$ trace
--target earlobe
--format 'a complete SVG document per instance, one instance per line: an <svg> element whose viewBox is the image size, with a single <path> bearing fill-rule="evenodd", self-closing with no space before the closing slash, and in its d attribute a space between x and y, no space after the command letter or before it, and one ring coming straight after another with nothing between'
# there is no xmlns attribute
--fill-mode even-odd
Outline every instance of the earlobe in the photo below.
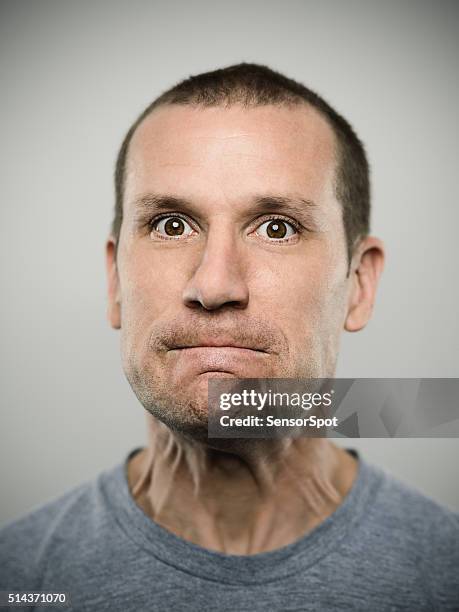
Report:
<svg viewBox="0 0 459 612"><path fill-rule="evenodd" d="M113 329L121 329L121 304L120 289L117 265L116 260L116 244L114 238L110 236L106 244L106 262L107 284L108 293L107 318Z"/></svg>
<svg viewBox="0 0 459 612"><path fill-rule="evenodd" d="M383 269L384 263L384 248L383 244L379 239L372 237L366 237L361 242L352 263L351 272L350 288L347 313L344 326L347 331L354 332L363 329L371 318L379 279Z"/></svg>

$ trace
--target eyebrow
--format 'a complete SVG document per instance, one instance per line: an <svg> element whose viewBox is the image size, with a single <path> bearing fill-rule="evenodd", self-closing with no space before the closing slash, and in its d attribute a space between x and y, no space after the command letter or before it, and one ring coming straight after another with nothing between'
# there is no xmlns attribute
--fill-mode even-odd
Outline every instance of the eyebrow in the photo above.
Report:
<svg viewBox="0 0 459 612"><path fill-rule="evenodd" d="M133 204L134 212L136 215L148 214L152 214L156 212L178 210L188 213L192 216L197 214L197 210L193 205L191 201L185 198L169 195L165 195L150 193L142 196L134 200Z"/></svg>
<svg viewBox="0 0 459 612"><path fill-rule="evenodd" d="M271 212L281 212L302 218L308 219L316 214L317 208L316 204L312 201L301 197L296 198L277 195L269 195L265 196L258 196L254 198L247 212L249 215Z"/></svg>
<svg viewBox="0 0 459 612"><path fill-rule="evenodd" d="M317 219L318 205L311 200L300 197L296 197L276 195L262 195L251 198L249 207L243 212L246 218L262 214L277 213L293 216L311 227L318 225ZM165 194L148 193L134 200L133 205L136 217L141 217L163 211L179 211L194 217L201 217L202 215L192 201L186 198Z"/></svg>

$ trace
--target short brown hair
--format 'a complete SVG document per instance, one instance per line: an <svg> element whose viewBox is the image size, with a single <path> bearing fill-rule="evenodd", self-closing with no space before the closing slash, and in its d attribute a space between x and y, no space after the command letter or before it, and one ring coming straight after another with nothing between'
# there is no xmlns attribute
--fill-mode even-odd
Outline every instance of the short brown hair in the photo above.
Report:
<svg viewBox="0 0 459 612"><path fill-rule="evenodd" d="M189 77L165 92L153 101L141 114L129 129L123 141L117 157L115 172L115 208L112 226L112 233L118 245L123 215L123 202L125 171L129 145L135 131L142 121L158 106L169 105L192 105L205 107L241 104L248 107L266 105L296 105L300 103L307 103L316 109L325 117L335 134L337 145L337 165L335 179L335 194L343 209L343 221L347 244L348 261L350 262L354 247L357 241L369 233L370 201L370 189L369 166L363 145L349 123L328 104L323 98L300 83L262 65L247 63L239 64Z"/></svg>

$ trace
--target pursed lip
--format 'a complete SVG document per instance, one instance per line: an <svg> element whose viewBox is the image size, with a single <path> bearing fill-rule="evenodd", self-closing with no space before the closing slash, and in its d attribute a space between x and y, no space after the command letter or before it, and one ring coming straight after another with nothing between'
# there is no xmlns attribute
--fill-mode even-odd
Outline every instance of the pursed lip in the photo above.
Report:
<svg viewBox="0 0 459 612"><path fill-rule="evenodd" d="M212 348L233 349L246 350L261 353L265 353L269 352L260 347L255 347L248 345L236 343L215 340L207 342L187 344L174 346L168 350L182 350L200 348Z"/></svg>
<svg viewBox="0 0 459 612"><path fill-rule="evenodd" d="M265 350L245 342L217 339L186 342L182 344L177 344L169 348L170 363L184 372L199 374L211 372L224 372L244 378L249 370L256 376L258 368L270 359L270 354Z"/></svg>

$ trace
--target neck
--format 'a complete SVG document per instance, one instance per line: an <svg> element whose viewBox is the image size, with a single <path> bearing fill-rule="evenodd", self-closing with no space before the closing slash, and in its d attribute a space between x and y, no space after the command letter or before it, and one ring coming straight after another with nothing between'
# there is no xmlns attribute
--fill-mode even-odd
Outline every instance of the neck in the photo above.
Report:
<svg viewBox="0 0 459 612"><path fill-rule="evenodd" d="M132 495L144 512L162 526L180 537L206 548L230 554L253 554L270 551L292 543L319 524L335 511L349 491L356 476L357 464L352 456L326 439L305 437L279 440L250 440L244 451L219 450L181 437L148 414L148 446L134 456L128 465L128 480Z"/></svg>

